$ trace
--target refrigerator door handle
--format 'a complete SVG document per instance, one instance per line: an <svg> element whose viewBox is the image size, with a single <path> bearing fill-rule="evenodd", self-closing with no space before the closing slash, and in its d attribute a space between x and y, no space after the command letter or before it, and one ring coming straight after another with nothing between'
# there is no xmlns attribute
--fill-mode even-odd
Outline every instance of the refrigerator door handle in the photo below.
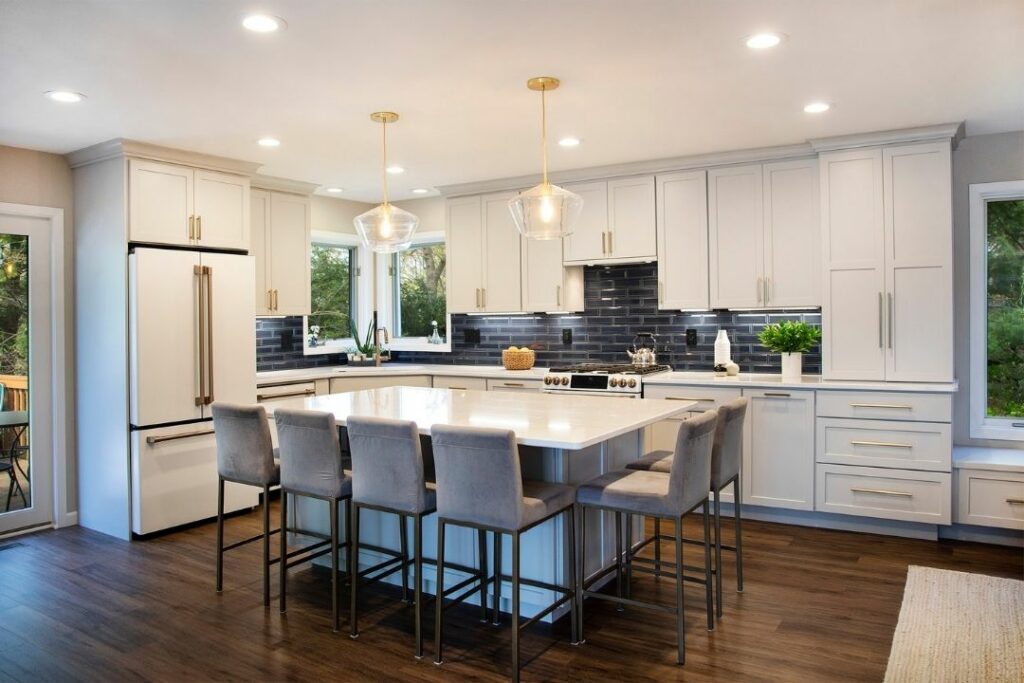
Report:
<svg viewBox="0 0 1024 683"><path fill-rule="evenodd" d="M208 370L206 405L211 404L214 400L214 352L213 341L214 337L213 330L213 293L212 295L213 284L212 267L208 266L203 267L207 282L205 290L206 294L206 330L207 334L206 353L207 366Z"/></svg>
<svg viewBox="0 0 1024 683"><path fill-rule="evenodd" d="M203 280L203 267L195 264L194 269L197 290L198 354L199 393L195 398L195 405L200 406L204 404L206 395L205 356L206 322Z"/></svg>

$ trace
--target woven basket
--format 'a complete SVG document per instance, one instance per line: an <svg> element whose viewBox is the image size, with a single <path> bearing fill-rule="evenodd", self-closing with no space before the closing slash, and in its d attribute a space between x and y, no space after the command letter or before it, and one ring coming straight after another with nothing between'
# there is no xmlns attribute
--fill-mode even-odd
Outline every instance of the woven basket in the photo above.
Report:
<svg viewBox="0 0 1024 683"><path fill-rule="evenodd" d="M502 364L506 370L527 370L533 368L535 361L535 353L531 350L516 350L518 351L502 350Z"/></svg>

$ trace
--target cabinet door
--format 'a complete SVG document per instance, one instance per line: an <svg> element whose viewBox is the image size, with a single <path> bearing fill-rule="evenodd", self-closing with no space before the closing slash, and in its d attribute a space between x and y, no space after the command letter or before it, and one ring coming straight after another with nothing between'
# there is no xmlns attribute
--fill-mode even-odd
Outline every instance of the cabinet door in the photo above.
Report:
<svg viewBox="0 0 1024 683"><path fill-rule="evenodd" d="M484 310L491 312L517 312L521 310L521 237L508 206L508 202L514 195L507 193L483 196L484 229L483 292L482 302Z"/></svg>
<svg viewBox="0 0 1024 683"><path fill-rule="evenodd" d="M709 305L707 184L705 171L699 171L658 176L656 183L657 216L659 309L707 309Z"/></svg>
<svg viewBox="0 0 1024 683"><path fill-rule="evenodd" d="M881 380L885 378L884 333L884 242L882 172L882 153L877 147L824 153L819 157L820 171L823 272L822 331L823 378Z"/></svg>
<svg viewBox="0 0 1024 683"><path fill-rule="evenodd" d="M565 247L564 258L566 262L597 261L608 258L606 234L608 230L608 187L605 181L567 185L564 187L581 196L583 200L583 206L572 234L565 239Z"/></svg>
<svg viewBox="0 0 1024 683"><path fill-rule="evenodd" d="M743 482L744 503L794 509L814 509L814 392L803 390L771 391L762 390L744 390L743 394L751 399L744 427Z"/></svg>
<svg viewBox="0 0 1024 683"><path fill-rule="evenodd" d="M561 240L541 240L522 238L522 311L537 312L566 310L563 276L563 246Z"/></svg>
<svg viewBox="0 0 1024 683"><path fill-rule="evenodd" d="M208 342L206 353L209 381L208 391L215 401L250 404L256 401L255 373L256 369L254 310L254 265L252 256L229 254L202 253L201 265L209 267L208 291L210 327L212 342ZM204 417L212 417L209 406L204 409Z"/></svg>
<svg viewBox="0 0 1024 683"><path fill-rule="evenodd" d="M886 379L892 381L949 381L953 380L952 238L950 146L948 142L886 147L883 152L887 310Z"/></svg>
<svg viewBox="0 0 1024 683"><path fill-rule="evenodd" d="M818 164L816 159L765 164L763 168L764 198L764 247L765 305L772 307L817 307L821 305L820 282L821 263L818 176Z"/></svg>
<svg viewBox="0 0 1024 683"><path fill-rule="evenodd" d="M655 184L653 175L644 177L613 180L608 182L608 254L615 259L630 258L649 258L653 260L657 257L655 205Z"/></svg>
<svg viewBox="0 0 1024 683"><path fill-rule="evenodd" d="M252 190L251 195L250 224L250 246L249 253L254 257L255 273L255 312L257 316L272 314L272 288L269 265L270 255L270 212L271 193L263 190Z"/></svg>
<svg viewBox="0 0 1024 683"><path fill-rule="evenodd" d="M249 246L250 181L247 177L197 169L194 176L195 208L198 242L201 246L228 249L247 250Z"/></svg>
<svg viewBox="0 0 1024 683"><path fill-rule="evenodd" d="M310 198L305 196L274 192L271 197L270 232L268 261L271 285L274 291L274 315L310 315Z"/></svg>
<svg viewBox="0 0 1024 683"><path fill-rule="evenodd" d="M754 308L764 306L763 269L763 256L762 169L759 164L737 167L713 169L708 172L708 197L710 296L712 308Z"/></svg>
<svg viewBox="0 0 1024 683"><path fill-rule="evenodd" d="M448 311L452 313L468 313L480 310L480 290L482 286L482 267L483 235L481 200L479 196L448 200L446 205L447 219L447 259L446 263L448 284L447 301Z"/></svg>
<svg viewBox="0 0 1024 683"><path fill-rule="evenodd" d="M166 244L187 246L191 243L190 218L193 214L193 168L157 162L130 159L129 166L129 242Z"/></svg>

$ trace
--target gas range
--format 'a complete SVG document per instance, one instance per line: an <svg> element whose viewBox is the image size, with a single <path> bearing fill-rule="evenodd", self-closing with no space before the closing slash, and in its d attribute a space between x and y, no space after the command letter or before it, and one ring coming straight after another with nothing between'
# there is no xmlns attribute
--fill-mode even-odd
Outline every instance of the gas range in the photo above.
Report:
<svg viewBox="0 0 1024 683"><path fill-rule="evenodd" d="M614 364L586 363L571 366L552 367L544 378L543 391L552 393L559 392L604 395L633 398L640 398L643 394L643 376L672 371L669 365L656 365L640 366L629 364Z"/></svg>

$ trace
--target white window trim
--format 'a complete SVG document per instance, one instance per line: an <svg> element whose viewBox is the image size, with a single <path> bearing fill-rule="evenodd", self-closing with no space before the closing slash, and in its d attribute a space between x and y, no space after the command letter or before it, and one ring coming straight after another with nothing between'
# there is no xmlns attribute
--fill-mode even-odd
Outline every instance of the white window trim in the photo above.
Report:
<svg viewBox="0 0 1024 683"><path fill-rule="evenodd" d="M1024 423L1024 419L994 418L987 415L987 234L987 202L995 200L1024 199L1024 181L1014 181L973 184L969 185L970 221L970 433L971 438L1017 441L1024 441L1024 428L1011 425Z"/></svg>
<svg viewBox="0 0 1024 683"><path fill-rule="evenodd" d="M341 247L354 248L356 257L356 286L356 330L363 330L372 318L371 290L370 284L373 263L371 251L363 246L358 236L353 234L314 230L311 234L311 244L322 244ZM345 353L356 344L351 337L331 341L322 346L308 347L308 317L303 315L303 355L318 355L338 353Z"/></svg>
<svg viewBox="0 0 1024 683"><path fill-rule="evenodd" d="M395 329L394 307L393 296L396 274L392 274L389 267L394 254L378 254L377 268L378 314L379 321L385 321L389 330ZM426 337L392 337L388 348L395 351L451 352L451 313L446 314L445 328L447 332L444 344L429 344ZM434 243L444 243L447 249L446 236L444 231L417 232L412 241L412 246Z"/></svg>

